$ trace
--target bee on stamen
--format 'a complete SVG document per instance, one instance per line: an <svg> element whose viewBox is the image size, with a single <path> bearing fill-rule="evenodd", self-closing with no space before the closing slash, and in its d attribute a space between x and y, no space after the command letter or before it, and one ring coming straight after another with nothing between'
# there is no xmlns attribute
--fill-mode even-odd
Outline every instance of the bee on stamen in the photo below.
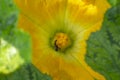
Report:
<svg viewBox="0 0 120 80"><path fill-rule="evenodd" d="M57 41L56 39L54 44L55 46L55 51L58 51L59 48L56 43Z"/></svg>

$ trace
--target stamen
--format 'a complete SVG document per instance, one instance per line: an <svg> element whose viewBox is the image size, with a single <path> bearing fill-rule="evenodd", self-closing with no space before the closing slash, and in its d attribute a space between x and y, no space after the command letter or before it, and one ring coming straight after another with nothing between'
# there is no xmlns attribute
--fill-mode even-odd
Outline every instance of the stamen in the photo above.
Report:
<svg viewBox="0 0 120 80"><path fill-rule="evenodd" d="M56 51L61 50L63 50L67 48L70 44L70 40L67 34L63 33L57 33L54 38L54 43L55 49Z"/></svg>

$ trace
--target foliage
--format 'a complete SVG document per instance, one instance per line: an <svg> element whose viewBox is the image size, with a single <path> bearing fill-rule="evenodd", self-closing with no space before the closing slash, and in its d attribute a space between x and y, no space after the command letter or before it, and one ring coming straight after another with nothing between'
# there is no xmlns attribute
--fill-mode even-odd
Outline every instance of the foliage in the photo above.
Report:
<svg viewBox="0 0 120 80"><path fill-rule="evenodd" d="M108 0L109 2L112 6L116 6L116 5L120 4L120 0Z"/></svg>
<svg viewBox="0 0 120 80"><path fill-rule="evenodd" d="M88 46L87 47L86 62L96 71L100 73L105 76L106 79L109 80L120 80L120 35L119 37L120 33L120 5L113 7L109 10L107 12L104 18L104 20L103 25L101 30L92 34L87 42Z"/></svg>
<svg viewBox="0 0 120 80"><path fill-rule="evenodd" d="M0 74L0 80L51 80L51 78L45 74L44 74L40 72L38 72L40 71L36 69L31 63L26 63L28 64L25 64L18 69L12 73L6 75L4 74Z"/></svg>

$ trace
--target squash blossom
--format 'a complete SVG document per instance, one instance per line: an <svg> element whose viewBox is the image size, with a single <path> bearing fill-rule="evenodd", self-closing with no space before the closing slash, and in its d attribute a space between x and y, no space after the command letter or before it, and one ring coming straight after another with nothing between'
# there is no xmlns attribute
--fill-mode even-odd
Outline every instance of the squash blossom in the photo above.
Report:
<svg viewBox="0 0 120 80"><path fill-rule="evenodd" d="M85 61L86 48L87 44L86 41L89 37L91 33L96 31L100 29L101 27L105 12L110 6L107 0L14 0L20 11L18 26L20 28L26 31L27 32L29 32L32 38L33 46L32 63L41 71L49 75L54 79L52 80L105 80L105 77L92 69Z"/></svg>

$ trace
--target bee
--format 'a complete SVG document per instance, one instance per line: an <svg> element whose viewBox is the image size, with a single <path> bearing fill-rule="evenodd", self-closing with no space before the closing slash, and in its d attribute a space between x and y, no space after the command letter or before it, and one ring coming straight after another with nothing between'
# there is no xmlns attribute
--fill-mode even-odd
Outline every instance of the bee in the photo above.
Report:
<svg viewBox="0 0 120 80"><path fill-rule="evenodd" d="M59 49L59 48L56 43L57 41L56 39L54 45L55 45L54 48L55 46L55 51L58 51Z"/></svg>

